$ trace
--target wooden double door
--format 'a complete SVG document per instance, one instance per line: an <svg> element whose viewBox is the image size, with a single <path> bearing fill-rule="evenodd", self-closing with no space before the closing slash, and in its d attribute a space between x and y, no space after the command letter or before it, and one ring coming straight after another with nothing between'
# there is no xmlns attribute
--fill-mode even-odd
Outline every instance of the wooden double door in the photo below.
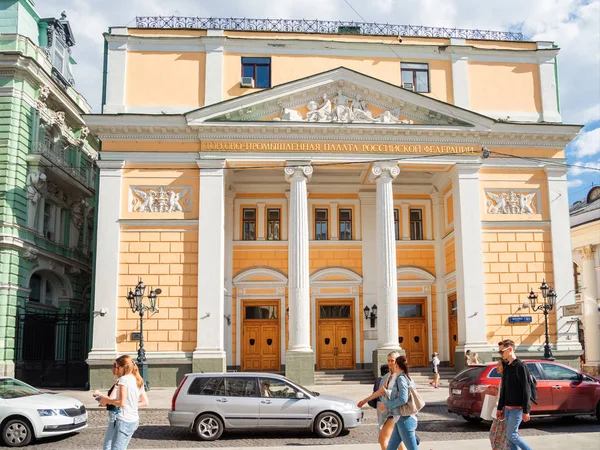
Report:
<svg viewBox="0 0 600 450"><path fill-rule="evenodd" d="M427 366L429 361L428 346L428 335L427 320L426 299L422 298L400 298L398 302L398 323L399 335L398 339L400 347L405 350L409 366L416 367L423 367Z"/></svg>
<svg viewBox="0 0 600 450"><path fill-rule="evenodd" d="M280 356L280 320L279 301L267 301L261 302L242 302L242 311L243 316L241 342L242 351L241 358L241 371L280 371L281 367Z"/></svg>
<svg viewBox="0 0 600 450"><path fill-rule="evenodd" d="M317 370L354 369L354 313L353 300L328 300L317 302L317 347Z"/></svg>
<svg viewBox="0 0 600 450"><path fill-rule="evenodd" d="M454 358L455 354L455 350L457 345L458 339L457 309L457 298L455 293L448 296L448 308L449 340L449 354L450 365L454 366L455 362Z"/></svg>

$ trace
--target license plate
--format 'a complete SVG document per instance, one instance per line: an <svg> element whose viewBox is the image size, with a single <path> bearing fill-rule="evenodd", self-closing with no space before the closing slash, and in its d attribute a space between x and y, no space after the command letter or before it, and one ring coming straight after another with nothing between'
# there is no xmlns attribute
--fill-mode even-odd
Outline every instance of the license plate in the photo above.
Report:
<svg viewBox="0 0 600 450"><path fill-rule="evenodd" d="M461 389L452 389L452 394L455 395L461 395L462 391Z"/></svg>
<svg viewBox="0 0 600 450"><path fill-rule="evenodd" d="M73 422L74 424L78 424L82 423L86 421L86 416L85 414L80 416L74 417Z"/></svg>

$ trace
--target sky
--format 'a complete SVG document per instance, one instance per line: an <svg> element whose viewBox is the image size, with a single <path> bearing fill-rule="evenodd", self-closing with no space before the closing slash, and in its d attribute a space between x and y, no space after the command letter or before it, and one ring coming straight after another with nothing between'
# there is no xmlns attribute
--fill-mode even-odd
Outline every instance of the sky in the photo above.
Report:
<svg viewBox="0 0 600 450"><path fill-rule="evenodd" d="M528 40L554 41L561 49L558 58L561 114L564 123L585 125L579 135L567 148L567 161L574 166L568 171L569 197L571 203L585 197L593 184L600 185L600 171L588 169L600 167L600 0L370 0L223 0L217 1L197 0L59 0L34 0L41 17L58 17L65 10L77 41L72 55L77 62L74 71L76 87L91 104L95 112L100 112L103 56L103 34L112 26L133 26L136 16L177 15L186 16L345 20L465 28L521 31Z"/></svg>

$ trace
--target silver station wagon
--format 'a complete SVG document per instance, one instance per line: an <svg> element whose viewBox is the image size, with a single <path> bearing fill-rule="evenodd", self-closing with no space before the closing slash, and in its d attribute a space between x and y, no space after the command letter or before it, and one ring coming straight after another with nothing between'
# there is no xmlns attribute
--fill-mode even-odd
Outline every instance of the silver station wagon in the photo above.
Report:
<svg viewBox="0 0 600 450"><path fill-rule="evenodd" d="M311 429L320 437L331 438L338 436L341 431L359 426L363 417L363 412L352 400L336 397L321 395L298 385L280 375L259 373L202 373L200 374L188 374L180 384L172 399L172 407L168 417L171 426L186 428L195 433L201 440L210 441L218 439L224 430L263 429Z"/></svg>

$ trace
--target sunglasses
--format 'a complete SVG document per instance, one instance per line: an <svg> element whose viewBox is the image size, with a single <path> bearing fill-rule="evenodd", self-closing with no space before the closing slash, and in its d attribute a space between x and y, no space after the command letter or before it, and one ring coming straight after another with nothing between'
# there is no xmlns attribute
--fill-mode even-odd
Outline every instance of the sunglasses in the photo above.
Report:
<svg viewBox="0 0 600 450"><path fill-rule="evenodd" d="M502 350L500 350L497 352L501 355L502 355L504 351L509 350L510 347L508 347Z"/></svg>

